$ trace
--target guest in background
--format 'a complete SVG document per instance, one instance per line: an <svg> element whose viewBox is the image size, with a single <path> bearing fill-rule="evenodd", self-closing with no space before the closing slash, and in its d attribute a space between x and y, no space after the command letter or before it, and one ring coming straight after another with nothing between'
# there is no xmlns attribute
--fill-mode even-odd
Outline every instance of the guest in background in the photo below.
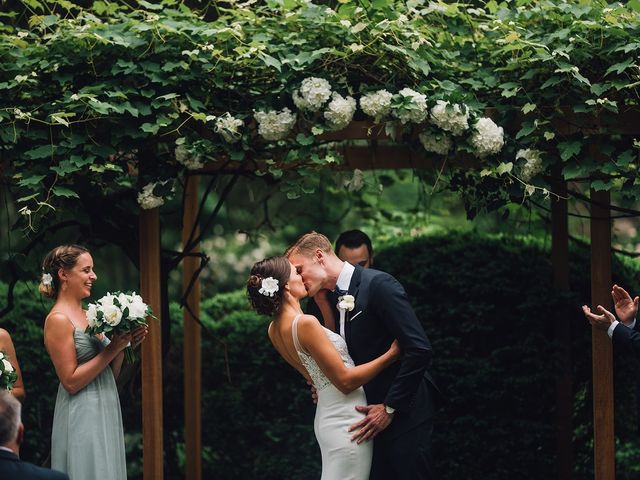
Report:
<svg viewBox="0 0 640 480"><path fill-rule="evenodd" d="M39 467L27 462L21 461L19 457L19 450L24 434L24 427L21 421L21 403L7 391L0 391L0 478L8 480L69 480L68 476L60 472Z"/></svg>

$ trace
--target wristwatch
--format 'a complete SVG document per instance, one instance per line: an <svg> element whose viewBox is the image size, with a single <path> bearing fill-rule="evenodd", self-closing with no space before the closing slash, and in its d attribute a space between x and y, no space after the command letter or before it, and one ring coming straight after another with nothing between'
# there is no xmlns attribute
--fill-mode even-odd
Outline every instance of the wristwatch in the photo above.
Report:
<svg viewBox="0 0 640 480"><path fill-rule="evenodd" d="M384 408L385 408L386 413L390 415L394 414L395 410L396 409L385 404Z"/></svg>

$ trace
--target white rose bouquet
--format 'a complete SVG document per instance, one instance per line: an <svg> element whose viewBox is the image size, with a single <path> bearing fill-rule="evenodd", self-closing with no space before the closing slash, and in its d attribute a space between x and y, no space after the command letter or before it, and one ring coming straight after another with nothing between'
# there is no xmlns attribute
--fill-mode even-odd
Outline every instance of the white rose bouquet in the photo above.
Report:
<svg viewBox="0 0 640 480"><path fill-rule="evenodd" d="M116 293L108 293L95 303L89 304L86 312L88 323L86 333L92 335L103 333L126 334L141 326L147 325L146 318L150 316L153 317L150 307L135 293L114 292ZM125 349L125 359L127 363L132 363L136 360L132 347L130 346Z"/></svg>
<svg viewBox="0 0 640 480"><path fill-rule="evenodd" d="M7 355L2 351L0 351L0 389L5 390L11 390L13 386L17 379L17 374L14 367L9 361Z"/></svg>

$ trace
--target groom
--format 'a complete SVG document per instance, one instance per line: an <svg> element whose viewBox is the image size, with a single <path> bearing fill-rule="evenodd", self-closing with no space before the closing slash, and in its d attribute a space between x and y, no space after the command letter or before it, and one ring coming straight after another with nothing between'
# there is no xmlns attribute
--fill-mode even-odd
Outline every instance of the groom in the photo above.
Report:
<svg viewBox="0 0 640 480"><path fill-rule="evenodd" d="M403 287L391 275L372 269L366 269L341 261L332 250L330 241L322 234L311 232L302 236L287 250L286 255L301 275L309 296L313 297L321 290L339 291L340 295L352 295L355 299L355 307L341 315L344 319L336 330L344 333L350 355L357 365L369 362L386 351L395 338L399 341L402 352L401 359L381 373L364 387L369 405L357 408L367 416L352 427L354 441L362 442L375 438L371 480L387 480L432 479L431 440L435 398L439 393L427 370L432 357L431 345L409 302Z"/></svg>

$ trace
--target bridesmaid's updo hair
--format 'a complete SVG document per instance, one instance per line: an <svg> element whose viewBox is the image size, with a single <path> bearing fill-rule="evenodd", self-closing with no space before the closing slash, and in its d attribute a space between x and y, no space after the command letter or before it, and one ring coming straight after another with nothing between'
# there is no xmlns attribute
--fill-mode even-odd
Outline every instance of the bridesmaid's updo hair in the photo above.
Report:
<svg viewBox="0 0 640 480"><path fill-rule="evenodd" d="M260 314L274 316L279 310L281 306L284 293L284 287L288 282L291 272L291 265L287 258L280 256L274 256L258 262L252 267L249 278L247 282L247 295L253 309ZM263 280L271 277L278 281L278 291L271 296L260 293Z"/></svg>
<svg viewBox="0 0 640 480"><path fill-rule="evenodd" d="M79 245L71 244L69 245L61 245L51 250L46 256L43 262L42 271L42 276L40 280L39 289L40 293L50 298L56 298L60 289L60 280L58 274L59 269L70 270L75 266L80 255L86 253L90 253L88 249ZM45 275L50 275L50 281L45 281Z"/></svg>

